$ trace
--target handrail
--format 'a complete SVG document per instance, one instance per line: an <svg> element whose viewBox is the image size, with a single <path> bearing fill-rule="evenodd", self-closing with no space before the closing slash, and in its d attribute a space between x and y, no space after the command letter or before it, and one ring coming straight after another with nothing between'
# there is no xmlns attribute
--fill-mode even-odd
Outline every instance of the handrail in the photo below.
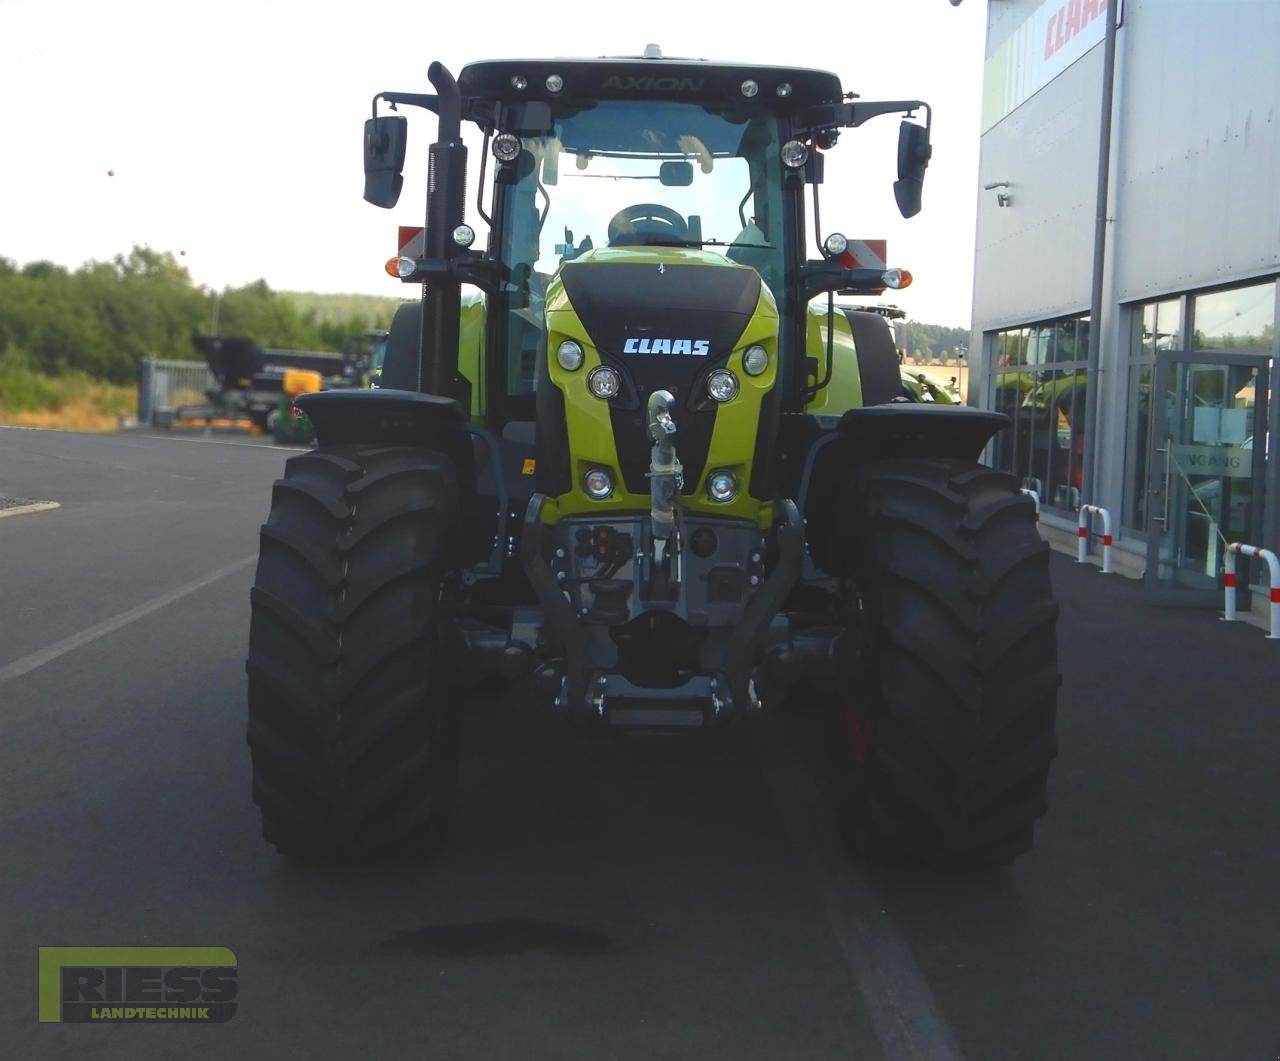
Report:
<svg viewBox="0 0 1280 1061"><path fill-rule="evenodd" d="M1112 520L1108 509L1086 503L1080 507L1078 519L1078 563L1087 563L1089 531L1089 513L1101 514L1103 521L1103 548L1101 573L1105 574L1114 573L1112 562Z"/></svg>
<svg viewBox="0 0 1280 1061"><path fill-rule="evenodd" d="M1224 621L1237 621L1236 580L1236 554L1264 559L1268 565L1270 577L1270 629L1267 639L1280 640L1280 560L1273 551L1242 543L1232 542L1226 546L1224 568Z"/></svg>

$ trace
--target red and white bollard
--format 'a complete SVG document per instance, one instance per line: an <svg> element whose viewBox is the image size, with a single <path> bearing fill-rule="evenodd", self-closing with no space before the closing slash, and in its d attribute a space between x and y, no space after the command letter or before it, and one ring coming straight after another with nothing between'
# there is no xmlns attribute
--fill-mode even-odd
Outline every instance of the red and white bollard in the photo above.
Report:
<svg viewBox="0 0 1280 1061"><path fill-rule="evenodd" d="M1085 504L1080 507L1078 519L1078 563L1087 563L1089 530L1088 523L1088 514L1093 513L1101 514L1103 522L1103 545L1101 574L1113 573L1112 560L1112 521L1109 511L1103 507Z"/></svg>
<svg viewBox="0 0 1280 1061"><path fill-rule="evenodd" d="M1040 511L1041 505L1039 493L1034 490L1027 488L1021 488L1020 492L1025 495L1029 496L1033 500L1035 507L1034 521L1039 524L1040 518Z"/></svg>
<svg viewBox="0 0 1280 1061"><path fill-rule="evenodd" d="M1263 559L1268 565L1270 577L1270 631L1267 638L1280 640L1280 561L1272 551L1241 543L1229 543L1226 549L1224 569L1224 588L1225 596L1224 621L1237 621L1236 564L1237 554Z"/></svg>

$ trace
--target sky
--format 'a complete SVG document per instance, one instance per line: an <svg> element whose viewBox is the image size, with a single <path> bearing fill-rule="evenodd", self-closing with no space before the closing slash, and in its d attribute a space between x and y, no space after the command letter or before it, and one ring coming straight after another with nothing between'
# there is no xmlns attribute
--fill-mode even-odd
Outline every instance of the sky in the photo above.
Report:
<svg viewBox="0 0 1280 1061"><path fill-rule="evenodd" d="M887 115L846 134L827 160L822 206L824 228L858 238L888 238L890 263L911 269L916 284L894 297L917 320L967 326L971 312L985 4L982 0L855 0L807 5L650 0L644 4L460 2L369 4L267 0L192 3L187 0L0 0L0 256L22 263L45 258L68 266L114 257L136 243L176 254L197 283L214 290L265 278L272 288L405 296L410 290L383 272L383 263L396 252L396 226L421 224L425 203L425 155L436 121L428 112L410 112L409 158L400 205L388 212L362 202L361 135L373 95L380 90L427 91L426 66L438 58L456 74L467 61L490 58L635 55L654 41L669 55L830 69L865 99L920 98L934 106L933 151L920 216L900 219L892 199L898 119ZM474 207L479 138L473 138L468 198Z"/></svg>

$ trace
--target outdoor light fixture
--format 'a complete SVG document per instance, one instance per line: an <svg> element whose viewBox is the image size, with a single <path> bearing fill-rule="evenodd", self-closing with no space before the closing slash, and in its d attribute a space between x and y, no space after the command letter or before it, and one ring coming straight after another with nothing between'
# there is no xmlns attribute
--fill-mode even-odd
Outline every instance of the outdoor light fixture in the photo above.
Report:
<svg viewBox="0 0 1280 1061"><path fill-rule="evenodd" d="M712 371L708 376L706 382L706 388L709 396L719 403L725 403L736 397L739 392L739 380L730 370L719 368Z"/></svg>
<svg viewBox="0 0 1280 1061"><path fill-rule="evenodd" d="M907 270L895 267L884 271L881 275L882 282L889 288L902 289L910 286L913 280L912 274Z"/></svg>
<svg viewBox="0 0 1280 1061"><path fill-rule="evenodd" d="M475 242L475 233L471 226L464 223L455 227L452 233L453 242L458 246L464 248L468 248Z"/></svg>
<svg viewBox="0 0 1280 1061"><path fill-rule="evenodd" d="M764 347L759 345L753 345L744 352L743 359L743 367L747 374L754 377L762 374L768 368L768 354Z"/></svg>
<svg viewBox="0 0 1280 1061"><path fill-rule="evenodd" d="M518 91L524 91L527 87L527 79L522 75L517 74L512 77L510 82L512 87Z"/></svg>
<svg viewBox="0 0 1280 1061"><path fill-rule="evenodd" d="M792 84L785 82L778 84L776 91L776 95L780 98L785 98L790 96L792 92Z"/></svg>
<svg viewBox="0 0 1280 1061"><path fill-rule="evenodd" d="M396 275L402 280L410 278L416 272L417 266L416 259L402 255L395 260L395 265Z"/></svg>
<svg viewBox="0 0 1280 1061"><path fill-rule="evenodd" d="M582 349L578 343L572 340L563 340L557 350L557 361L560 366L567 371L576 371L583 363L584 357Z"/></svg>
<svg viewBox="0 0 1280 1061"><path fill-rule="evenodd" d="M620 390L621 379L617 371L611 367L602 365L592 370L587 379L587 385L590 392L599 399L606 400L613 398Z"/></svg>
<svg viewBox="0 0 1280 1061"><path fill-rule="evenodd" d="M583 482L584 490L592 500L603 500L609 497L613 491L613 483L611 475L607 470L600 468L590 469L585 475Z"/></svg>
<svg viewBox="0 0 1280 1061"><path fill-rule="evenodd" d="M546 78L545 82L545 86L548 91L554 94L558 93L563 90L564 84L563 79L561 75L553 73Z"/></svg>
<svg viewBox="0 0 1280 1061"><path fill-rule="evenodd" d="M841 233L837 232L833 232L826 237L823 244L824 251L830 258L836 258L844 254L848 247L848 239Z"/></svg>
<svg viewBox="0 0 1280 1061"><path fill-rule="evenodd" d="M788 168L795 169L803 167L808 157L808 146L800 140L790 140L783 144L780 154L783 162Z"/></svg>
<svg viewBox="0 0 1280 1061"><path fill-rule="evenodd" d="M755 80L747 79L742 82L740 87L743 97L750 99L756 96L759 90L759 85Z"/></svg>
<svg viewBox="0 0 1280 1061"><path fill-rule="evenodd" d="M510 162L517 158L521 149L521 142L519 138L509 133L502 133L494 138L492 144L492 153L499 162Z"/></svg>
<svg viewBox="0 0 1280 1061"><path fill-rule="evenodd" d="M717 470L710 475L707 482L707 492L711 500L721 503L726 503L733 500L737 496L738 490L738 481L735 475L727 470Z"/></svg>

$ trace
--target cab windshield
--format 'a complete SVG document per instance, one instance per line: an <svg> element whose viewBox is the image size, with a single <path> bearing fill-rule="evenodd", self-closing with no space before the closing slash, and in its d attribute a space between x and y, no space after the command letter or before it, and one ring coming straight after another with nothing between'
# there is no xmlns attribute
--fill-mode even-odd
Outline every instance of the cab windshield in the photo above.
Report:
<svg viewBox="0 0 1280 1061"><path fill-rule="evenodd" d="M503 215L503 257L511 270L508 285L508 393L522 393L533 389L534 361L543 325L543 300L548 282L561 264L603 247L668 246L702 249L755 268L782 304L784 269L782 180L777 119L758 108L651 101L603 101L592 104L565 103L554 110L554 132L540 138L525 138Z"/></svg>

